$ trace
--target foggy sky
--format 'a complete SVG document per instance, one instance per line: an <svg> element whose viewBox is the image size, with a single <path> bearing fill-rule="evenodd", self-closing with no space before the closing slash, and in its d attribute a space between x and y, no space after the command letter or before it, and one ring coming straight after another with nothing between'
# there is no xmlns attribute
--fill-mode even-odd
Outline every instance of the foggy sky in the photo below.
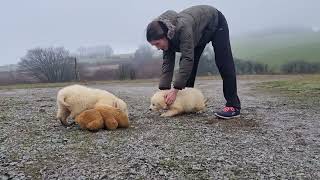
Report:
<svg viewBox="0 0 320 180"><path fill-rule="evenodd" d="M0 0L0 65L9 64L15 64L25 55L27 50L37 47L42 47L63 46L72 52L81 46L110 45L116 54L121 53L134 52L137 47L142 44L147 43L145 39L145 30L147 23L168 9L179 11L192 5L205 4L211 5L217 8L224 13L228 21L230 28L230 33L233 35L276 27L282 26L306 26L311 28L313 26L320 27L320 0L243 0L239 1L235 0L205 0L201 1L197 0L159 0L155 1L151 0L137 0L133 1L125 0L24 0Z"/></svg>

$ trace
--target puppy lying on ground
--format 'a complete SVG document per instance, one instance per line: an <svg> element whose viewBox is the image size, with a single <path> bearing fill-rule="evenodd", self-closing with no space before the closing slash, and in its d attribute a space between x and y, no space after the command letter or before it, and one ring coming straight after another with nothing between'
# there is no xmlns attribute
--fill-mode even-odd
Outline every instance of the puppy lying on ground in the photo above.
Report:
<svg viewBox="0 0 320 180"><path fill-rule="evenodd" d="M57 104L58 108L57 115L57 119L59 119L63 125L68 126L67 119L69 117L74 118L84 110L92 109L98 106L104 105L108 105L110 106L119 108L121 110L128 116L127 104L125 102L114 95L104 90L89 88L85 86L79 85L72 85L65 87L60 90L57 95Z"/></svg>
<svg viewBox="0 0 320 180"><path fill-rule="evenodd" d="M126 114L122 111L120 109L109 106L96 106L95 108L83 111L77 117L76 115L75 121L79 124L82 129L87 129L92 131L96 131L100 129L105 128L110 130L118 128L125 128L129 127L129 122L127 114Z"/></svg>
<svg viewBox="0 0 320 180"><path fill-rule="evenodd" d="M176 99L173 104L169 106L166 104L164 95L169 90L164 90L156 92L151 98L151 104L149 108L149 110L155 111L166 110L168 110L162 114L160 115L163 117L169 117L184 113L197 112L201 111L205 109L205 99L202 93L199 89L191 88L186 88L182 90L179 90L177 94Z"/></svg>

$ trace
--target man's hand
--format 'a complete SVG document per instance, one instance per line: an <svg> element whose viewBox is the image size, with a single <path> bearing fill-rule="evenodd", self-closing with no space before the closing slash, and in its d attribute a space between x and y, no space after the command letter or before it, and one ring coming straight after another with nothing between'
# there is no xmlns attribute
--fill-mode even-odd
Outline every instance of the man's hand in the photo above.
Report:
<svg viewBox="0 0 320 180"><path fill-rule="evenodd" d="M166 104L169 105L173 104L176 99L177 94L179 90L177 89L171 88L173 89L171 89L166 93L164 97L165 99Z"/></svg>

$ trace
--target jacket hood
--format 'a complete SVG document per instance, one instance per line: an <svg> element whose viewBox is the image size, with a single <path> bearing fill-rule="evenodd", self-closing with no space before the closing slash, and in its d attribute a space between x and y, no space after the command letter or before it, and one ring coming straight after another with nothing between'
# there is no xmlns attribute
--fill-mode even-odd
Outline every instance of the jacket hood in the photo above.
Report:
<svg viewBox="0 0 320 180"><path fill-rule="evenodd" d="M175 35L176 25L177 21L178 13L172 10L169 10L165 12L159 16L156 20L161 22L165 24L168 29L167 36L167 38L171 40L174 36Z"/></svg>

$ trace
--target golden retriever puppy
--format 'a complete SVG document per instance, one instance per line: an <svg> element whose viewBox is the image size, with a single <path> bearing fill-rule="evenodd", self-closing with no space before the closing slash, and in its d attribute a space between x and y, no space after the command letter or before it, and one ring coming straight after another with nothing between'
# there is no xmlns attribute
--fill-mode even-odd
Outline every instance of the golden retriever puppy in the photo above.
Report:
<svg viewBox="0 0 320 180"><path fill-rule="evenodd" d="M87 129L92 131L96 131L100 129L104 128L108 129L125 128L129 127L129 120L127 115L122 111L120 109L109 106L97 106L93 109L86 110L82 112L77 116L76 115L75 121L79 124L82 129Z"/></svg>
<svg viewBox="0 0 320 180"><path fill-rule="evenodd" d="M164 90L156 92L151 98L151 104L149 108L149 110L153 111L168 110L162 114L160 115L163 117L169 117L184 113L197 112L201 111L205 109L205 99L202 93L199 89L193 88L186 88L182 90L179 90L177 94L175 102L169 106L165 103L165 99L164 94L169 91L168 90Z"/></svg>
<svg viewBox="0 0 320 180"><path fill-rule="evenodd" d="M99 112L95 109L90 109L84 111L77 116L76 115L75 122L79 124L82 129L86 129L94 131L104 128L104 122L103 118Z"/></svg>
<svg viewBox="0 0 320 180"><path fill-rule="evenodd" d="M99 89L95 89L80 85L72 85L65 87L60 90L57 95L57 104L58 108L57 115L57 119L60 120L63 125L68 126L67 119L69 117L74 118L83 111L86 110L95 108L96 106L107 105L118 108L123 111L127 116L128 114L127 105L124 101L107 91Z"/></svg>

